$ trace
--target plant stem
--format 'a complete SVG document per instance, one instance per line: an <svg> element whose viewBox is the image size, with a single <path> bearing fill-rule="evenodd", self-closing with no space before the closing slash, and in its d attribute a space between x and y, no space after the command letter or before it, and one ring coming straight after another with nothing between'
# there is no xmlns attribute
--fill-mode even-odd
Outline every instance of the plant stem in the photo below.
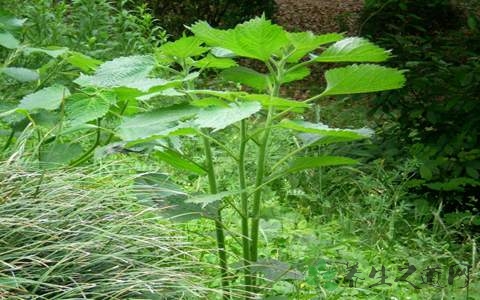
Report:
<svg viewBox="0 0 480 300"><path fill-rule="evenodd" d="M97 119L97 124L96 139L93 145L80 157L74 161L70 163L70 166L73 167L77 166L88 160L92 155L94 151L100 144L101 133L101 129L100 125L101 121L100 119Z"/></svg>
<svg viewBox="0 0 480 300"><path fill-rule="evenodd" d="M245 152L246 144L248 140L246 135L247 127L245 120L241 120L240 131L241 140L240 145L238 165L239 169L239 181L240 187L242 191L241 196L241 208L242 214L241 218L242 236L243 257L244 265L244 276L245 290L250 293L252 289L252 276L250 266L251 261L250 254L249 220L248 203L248 197L246 180L245 169Z"/></svg>
<svg viewBox="0 0 480 300"><path fill-rule="evenodd" d="M257 158L257 165L255 187L256 188L262 185L266 173L265 166L265 161L270 134L272 126L274 111L273 105L269 105L267 116L264 126L265 130L262 137ZM260 207L263 189L259 188L253 193L253 201L252 218L250 238L251 238L250 251L250 259L254 264L258 259L258 240L260 216ZM278 74L275 80L275 82L270 96L278 96L282 74ZM252 284L256 289L256 279L254 276L252 280Z"/></svg>
<svg viewBox="0 0 480 300"><path fill-rule="evenodd" d="M223 228L223 224L222 220L221 209L218 209L217 213L217 217L215 221L216 234L216 238L218 251L219 262L221 274L221 281L223 292L223 299L229 299L228 290L229 283L228 276L228 272L227 257L225 243L225 236ZM205 152L205 168L207 172L209 184L209 190L210 194L217 194L218 192L216 178L214 169L213 164L213 159L211 147L210 142L204 135L202 138L204 146Z"/></svg>

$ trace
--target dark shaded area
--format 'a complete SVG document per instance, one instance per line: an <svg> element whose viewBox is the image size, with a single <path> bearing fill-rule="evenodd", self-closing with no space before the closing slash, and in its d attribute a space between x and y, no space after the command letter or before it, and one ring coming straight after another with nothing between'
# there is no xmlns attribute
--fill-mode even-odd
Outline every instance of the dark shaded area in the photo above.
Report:
<svg viewBox="0 0 480 300"><path fill-rule="evenodd" d="M235 26L237 24L250 19L263 13L270 19L275 10L275 0L269 0L265 1L257 0L217 0L213 1L201 0L136 0L129 3L133 7L146 3L152 11L154 16L159 20L162 27L166 29L168 33L176 37L180 36L185 30L185 25L189 25L199 20L204 20L214 27L227 28Z"/></svg>
<svg viewBox="0 0 480 300"><path fill-rule="evenodd" d="M463 212L474 215L478 214L478 198L480 194L480 45L480 18L478 13L480 5L478 1L461 1L454 5L452 1L439 0L435 1L376 1L367 1L363 16L362 34L372 38L379 44L388 49L392 49L395 56L389 63L395 67L408 70L406 87L400 90L379 94L373 98L374 111L383 111L387 121L394 124L380 133L378 152L393 165L407 156L418 158L420 164L417 174L411 182L412 189L418 197L444 204L446 213L455 212ZM378 119L378 124L380 128L386 119Z"/></svg>

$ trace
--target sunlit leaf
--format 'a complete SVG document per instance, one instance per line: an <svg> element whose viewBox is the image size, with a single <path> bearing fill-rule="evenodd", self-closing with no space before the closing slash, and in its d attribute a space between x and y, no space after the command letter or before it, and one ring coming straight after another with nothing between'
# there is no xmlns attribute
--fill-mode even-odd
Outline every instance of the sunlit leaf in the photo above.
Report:
<svg viewBox="0 0 480 300"><path fill-rule="evenodd" d="M288 59L288 62L298 62L300 59L319 47L319 46L330 43L335 42L343 38L343 34L333 33L320 35L316 35L309 31L305 32L289 33L286 34L290 42L293 46L294 50Z"/></svg>
<svg viewBox="0 0 480 300"><path fill-rule="evenodd" d="M405 82L405 78L402 71L395 69L376 65L366 64L360 65L353 65L341 68L337 68L329 70L325 73L327 84L326 90L321 95L333 95L348 94L372 92L401 88Z"/></svg>
<svg viewBox="0 0 480 300"><path fill-rule="evenodd" d="M24 109L31 111L36 109L55 110L59 107L63 99L69 96L70 94L69 90L65 87L61 85L56 85L39 90L32 94L25 96L21 101L18 107Z"/></svg>
<svg viewBox="0 0 480 300"><path fill-rule="evenodd" d="M122 57L106 62L99 66L94 75L87 75L81 74L74 82L82 86L93 86L110 88L113 87L122 87L120 86L138 88L146 85L146 83L141 84L147 77L154 67L155 62L152 56L145 55L143 56L136 56ZM154 84L150 80L147 84Z"/></svg>
<svg viewBox="0 0 480 300"><path fill-rule="evenodd" d="M279 26L274 24L262 17L258 17L238 25L234 29L226 30L213 29L207 22L198 22L191 26L190 30L198 37L209 45L225 48L233 52L237 55L266 61L274 54L283 47L288 46L288 40L285 31Z"/></svg>
<svg viewBox="0 0 480 300"><path fill-rule="evenodd" d="M374 44L363 38L355 37L350 37L339 41L332 45L318 56L314 58L315 61L322 62L381 62L386 60L390 57L390 52Z"/></svg>
<svg viewBox="0 0 480 300"><path fill-rule="evenodd" d="M199 38L190 36L191 37L183 37L173 42L168 42L164 44L160 47L158 51L165 55L169 56L176 59L183 59L200 55L209 50L209 48L200 46L203 43Z"/></svg>

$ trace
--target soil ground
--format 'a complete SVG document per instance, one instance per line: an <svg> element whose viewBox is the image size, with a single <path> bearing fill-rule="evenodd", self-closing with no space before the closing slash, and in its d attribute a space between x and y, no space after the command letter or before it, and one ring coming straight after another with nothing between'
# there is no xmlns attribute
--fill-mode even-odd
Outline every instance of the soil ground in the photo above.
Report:
<svg viewBox="0 0 480 300"><path fill-rule="evenodd" d="M309 30L315 33L346 32L352 34L356 34L356 27L359 14L364 2L363 0L277 0L278 8L275 18L276 22L285 28L290 31L302 31Z"/></svg>

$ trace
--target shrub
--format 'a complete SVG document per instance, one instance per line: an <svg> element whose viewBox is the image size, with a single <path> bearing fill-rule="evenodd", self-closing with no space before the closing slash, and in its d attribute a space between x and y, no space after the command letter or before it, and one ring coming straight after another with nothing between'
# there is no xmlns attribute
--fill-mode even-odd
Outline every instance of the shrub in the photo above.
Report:
<svg viewBox="0 0 480 300"><path fill-rule="evenodd" d="M411 181L411 186L416 187L418 193L427 196L431 201L447 203L447 211L458 209L468 211L475 208L479 192L480 150L478 137L480 125L478 95L480 88L480 38L479 29L476 24L478 18L463 11L460 6L454 6L451 1L370 1L366 7L363 31L365 35L377 37L382 46L393 49L397 56L390 62L396 67L410 69L406 75L409 83L407 88L378 95L373 99L373 105L394 125L380 133L381 149L393 163L406 155L412 156L421 162L416 179ZM472 1L469 11L478 11L479 6L474 6ZM384 122L385 118L377 119L379 126Z"/></svg>

